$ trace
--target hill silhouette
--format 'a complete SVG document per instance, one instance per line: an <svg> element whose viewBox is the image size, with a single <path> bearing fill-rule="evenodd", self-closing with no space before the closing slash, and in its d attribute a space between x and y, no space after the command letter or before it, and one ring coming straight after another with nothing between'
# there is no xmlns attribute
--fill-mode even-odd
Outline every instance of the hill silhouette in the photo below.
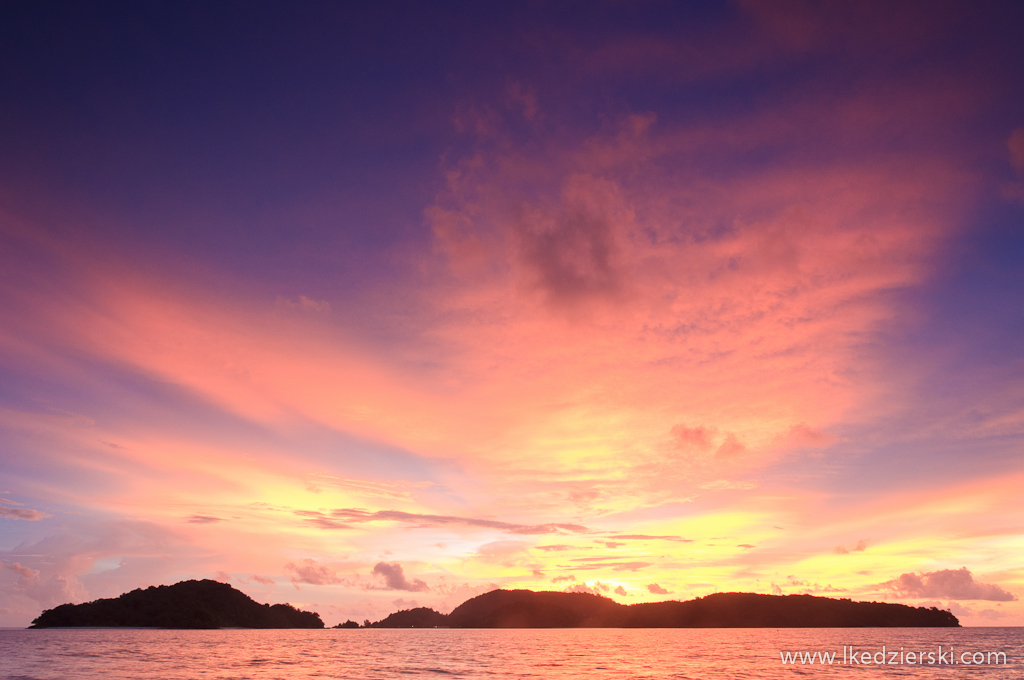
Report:
<svg viewBox="0 0 1024 680"><path fill-rule="evenodd" d="M371 625L371 627L382 628L420 628L451 627L448 623L448 617L432 609L423 607L406 610L401 610L391 614L384 619Z"/></svg>
<svg viewBox="0 0 1024 680"><path fill-rule="evenodd" d="M115 598L103 599L81 604L66 604L44 611L32 623L31 628L64 627L148 627L190 629L207 629L228 627L247 628L323 628L324 624L317 613L303 611L286 604L259 604L246 595L227 584L211 580L188 580L171 585L138 589Z"/></svg>
<svg viewBox="0 0 1024 680"><path fill-rule="evenodd" d="M622 614L628 607L601 596L584 593L572 593L545 591L537 592L526 590L495 590L470 599L454 609L449 616L449 625L462 628L539 628L562 627L621 627Z"/></svg>
<svg viewBox="0 0 1024 680"><path fill-rule="evenodd" d="M372 627L533 628L612 627L637 628L695 628L888 627L959 627L959 621L949 611L891 603L863 602L806 595L765 595L749 593L718 593L688 601L671 601L623 605L605 597L586 593L540 592L525 590L496 590L467 600L446 616L426 607L398 612L377 623Z"/></svg>
<svg viewBox="0 0 1024 680"><path fill-rule="evenodd" d="M588 627L653 628L743 628L894 627L959 627L959 620L949 611L890 603L863 602L806 595L765 595L749 593L718 593L687 601L670 601L624 605L600 595L551 591L495 590L467 600L447 615L425 607L398 611L368 626L378 628L565 628ZM64 627L151 627L189 629L236 628L325 628L317 613L301 611L287 604L261 605L230 585L210 580L188 580L173 585L134 590L119 597L76 605L66 604L44 611L32 623L31 628ZM335 627L359 627L350 621Z"/></svg>

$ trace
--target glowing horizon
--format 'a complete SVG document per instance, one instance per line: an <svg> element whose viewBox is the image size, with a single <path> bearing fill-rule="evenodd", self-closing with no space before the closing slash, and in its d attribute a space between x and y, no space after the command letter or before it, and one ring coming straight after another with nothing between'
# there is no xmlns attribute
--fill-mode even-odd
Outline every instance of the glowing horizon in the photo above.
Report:
<svg viewBox="0 0 1024 680"><path fill-rule="evenodd" d="M1024 385L1020 351L1024 193L1023 56L1007 17L910 5L893 15L743 2L705 8L603 6L580 25L554 11L420 9L397 21L371 10L219 11L232 31L196 26L188 11L135 9L127 19L96 9L96 25L52 58L2 72L11 100L0 180L0 625L25 625L43 609L195 577L225 580L261 602L286 602L319 612L328 625L425 605L443 612L491 588L576 589L631 603L736 591L815 594L950 608L965 625L1024 625L1024 528L1017 498L1024 475ZM21 17L45 30L10 47L42 55L64 20ZM416 31L458 25L451 43ZM111 63L92 43L118 45ZM124 36L165 24L167 33Z"/></svg>

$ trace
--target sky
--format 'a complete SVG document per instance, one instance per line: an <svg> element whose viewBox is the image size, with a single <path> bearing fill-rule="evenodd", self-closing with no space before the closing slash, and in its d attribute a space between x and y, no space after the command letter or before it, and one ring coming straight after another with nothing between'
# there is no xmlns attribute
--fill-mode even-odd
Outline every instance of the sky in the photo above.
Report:
<svg viewBox="0 0 1024 680"><path fill-rule="evenodd" d="M15 0L0 6L0 627L27 625L44 609L192 578L223 580L258 600L318 611L328 626L424 605L444 612L494 587L594 592L627 604L737 591L841 597L950 608L966 626L1024 625L1024 306L1024 15L1018 2L385 2L39 3Z"/></svg>

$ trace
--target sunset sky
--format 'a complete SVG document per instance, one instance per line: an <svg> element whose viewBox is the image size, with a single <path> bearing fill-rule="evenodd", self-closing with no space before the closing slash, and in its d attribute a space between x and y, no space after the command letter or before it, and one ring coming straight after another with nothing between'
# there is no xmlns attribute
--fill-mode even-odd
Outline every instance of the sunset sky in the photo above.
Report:
<svg viewBox="0 0 1024 680"><path fill-rule="evenodd" d="M674 2L96 3L13 1L0 9L0 626L25 626L45 608L193 578L224 580L261 602L286 602L319 612L328 626L421 605L447 611L470 597L498 587L597 592L626 604L740 591L844 597L950 608L965 625L1024 625L1024 14L1021 3Z"/></svg>

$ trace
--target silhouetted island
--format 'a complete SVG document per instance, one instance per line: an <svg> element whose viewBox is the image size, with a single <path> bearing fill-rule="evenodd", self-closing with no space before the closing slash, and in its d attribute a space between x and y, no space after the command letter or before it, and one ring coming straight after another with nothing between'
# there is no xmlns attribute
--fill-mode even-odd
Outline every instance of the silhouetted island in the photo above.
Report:
<svg viewBox="0 0 1024 680"><path fill-rule="evenodd" d="M423 628L452 627L449 621L449 616L440 613L430 608L423 607L406 610L401 610L391 614L381 621L371 624L371 627L382 628Z"/></svg>
<svg viewBox="0 0 1024 680"><path fill-rule="evenodd" d="M496 590L467 600L446 616L426 607L397 612L370 626L381 628L560 628L593 627L650 628L763 628L902 627L960 627L957 619L950 611L891 603L863 602L806 595L767 595L748 593L718 593L687 601L670 601L624 605L602 596L584 593L540 592L525 590Z"/></svg>
<svg viewBox="0 0 1024 680"><path fill-rule="evenodd" d="M338 629L357 629L361 627L356 621L348 620L343 623L339 623L331 628Z"/></svg>
<svg viewBox="0 0 1024 680"><path fill-rule="evenodd" d="M324 624L317 613L299 610L287 604L259 604L246 595L227 584L211 580L188 580L171 585L137 589L116 598L102 599L77 605L65 604L45 611L32 622L31 628L66 627L143 627L186 629L244 628L324 628Z"/></svg>

